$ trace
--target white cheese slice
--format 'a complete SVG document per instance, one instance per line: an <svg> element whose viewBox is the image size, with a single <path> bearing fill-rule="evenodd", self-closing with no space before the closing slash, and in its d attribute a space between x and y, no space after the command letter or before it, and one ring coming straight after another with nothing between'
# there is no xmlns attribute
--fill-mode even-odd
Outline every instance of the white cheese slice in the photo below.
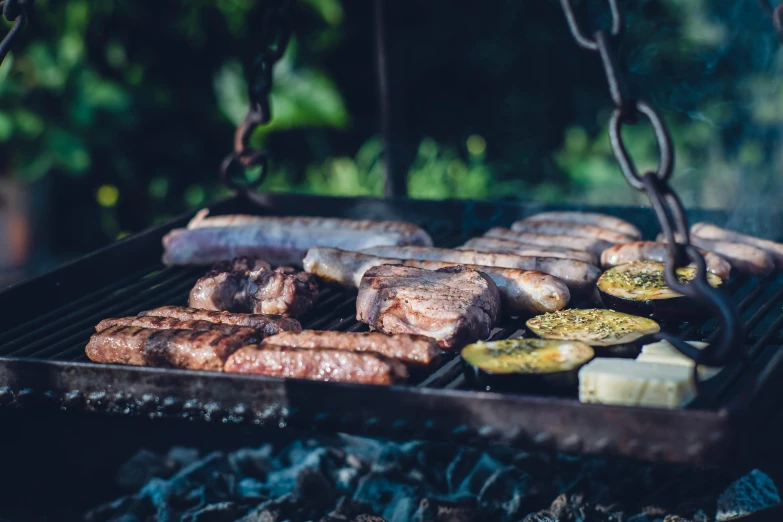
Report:
<svg viewBox="0 0 783 522"><path fill-rule="evenodd" d="M682 365L690 367L694 366L694 361L677 350L672 344L664 340L654 343L643 345L640 355L635 359L639 362ZM707 379L716 375L721 368L702 366L699 369L700 378ZM704 349L709 344L698 341L687 341L687 343L699 349Z"/></svg>
<svg viewBox="0 0 783 522"><path fill-rule="evenodd" d="M695 396L695 389L692 382L692 369L685 365L650 363L630 359L608 358L596 358L579 370L579 398L581 402L671 408L679 408Z"/></svg>

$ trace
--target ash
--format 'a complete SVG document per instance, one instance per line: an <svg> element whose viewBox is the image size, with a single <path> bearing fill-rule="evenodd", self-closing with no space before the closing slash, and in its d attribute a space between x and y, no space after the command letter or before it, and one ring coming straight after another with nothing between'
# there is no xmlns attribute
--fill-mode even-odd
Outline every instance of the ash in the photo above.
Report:
<svg viewBox="0 0 783 522"><path fill-rule="evenodd" d="M177 447L162 455L141 450L122 467L117 476L118 484L130 494L90 510L84 518L91 522L110 521L133 522L150 520L200 522L242 521L247 522L315 521L320 522L462 522L477 521L542 522L585 522L610 520L617 522L671 522L728 520L780 502L777 490L771 480L758 470L732 483L732 478L716 470L701 470L624 461L522 453L497 448L487 450L428 442L396 443L341 435L297 440L281 448L268 444L258 448L201 455L195 450Z"/></svg>

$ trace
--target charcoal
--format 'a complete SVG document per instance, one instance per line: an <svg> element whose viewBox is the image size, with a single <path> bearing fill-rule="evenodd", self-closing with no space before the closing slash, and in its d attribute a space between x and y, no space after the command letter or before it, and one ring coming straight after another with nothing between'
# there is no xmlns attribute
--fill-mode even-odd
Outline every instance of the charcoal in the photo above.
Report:
<svg viewBox="0 0 783 522"><path fill-rule="evenodd" d="M265 478L269 470L269 461L272 455L273 449L269 443L257 449L245 448L228 455L228 464L230 469L237 475L261 479Z"/></svg>
<svg viewBox="0 0 783 522"><path fill-rule="evenodd" d="M706 514L703 510L700 509L694 514L692 518L692 522L711 522L712 520L710 516Z"/></svg>
<svg viewBox="0 0 783 522"><path fill-rule="evenodd" d="M549 509L553 516L561 522L572 521L581 521L586 518L584 500L581 495L575 494L569 495L565 494L561 494L553 501Z"/></svg>
<svg viewBox="0 0 783 522"><path fill-rule="evenodd" d="M243 514L247 511L247 507L231 502L221 502L207 505L186 515L181 518L181 522L233 522L238 516Z"/></svg>
<svg viewBox="0 0 783 522"><path fill-rule="evenodd" d="M502 463L485 453L482 453L471 470L457 489L456 494L462 496L478 496L490 478L497 472L505 468Z"/></svg>
<svg viewBox="0 0 783 522"><path fill-rule="evenodd" d="M318 522L344 522L351 521L362 515L372 511L369 505L357 502L347 496L343 496L337 501L336 508Z"/></svg>
<svg viewBox="0 0 783 522"><path fill-rule="evenodd" d="M296 489L299 503L314 509L321 510L333 505L337 497L337 493L329 480L323 474L316 470L311 468L303 469L297 478Z"/></svg>
<svg viewBox="0 0 783 522"><path fill-rule="evenodd" d="M382 518L391 519L396 505L405 499L419 496L418 488L414 485L388 479L385 475L372 471L361 478L357 486L357 489L353 497L355 501L368 504L370 505L375 513L381 513Z"/></svg>
<svg viewBox="0 0 783 522"><path fill-rule="evenodd" d="M127 497L122 497L113 501L102 504L88 511L83 517L86 522L101 522L111 520L116 520L121 517L127 516L136 519L143 518L148 514L153 512L152 507L146 499L141 499L136 496L131 496Z"/></svg>
<svg viewBox="0 0 783 522"><path fill-rule="evenodd" d="M190 448L175 446L170 449L166 457L167 461L178 469L191 464L199 459L199 451L194 448Z"/></svg>
<svg viewBox="0 0 783 522"><path fill-rule="evenodd" d="M447 485L450 493L456 493L463 481L469 476L480 456L479 452L473 448L462 448L449 464L446 470L446 475Z"/></svg>
<svg viewBox="0 0 783 522"><path fill-rule="evenodd" d="M524 517L520 522L559 522L558 519L554 517L550 514L542 513L531 513Z"/></svg>
<svg viewBox="0 0 783 522"><path fill-rule="evenodd" d="M288 452L280 458L282 462L288 462L287 466L282 469L270 471L267 476L267 490L266 494L271 497L278 497L294 490L297 478L302 470L308 468L320 468L321 459L328 453L327 448L319 448L312 450L304 451L301 446ZM300 460L291 460L291 457L295 457Z"/></svg>
<svg viewBox="0 0 783 522"><path fill-rule="evenodd" d="M716 522L720 522L741 517L771 506L778 504L781 500L774 482L765 474L758 469L754 469L747 475L732 483L719 497L717 501L717 507Z"/></svg>
<svg viewBox="0 0 783 522"><path fill-rule="evenodd" d="M261 501L264 497L262 493L261 493L264 488L264 484L255 478L247 477L240 480L237 486L236 492L238 498L249 501Z"/></svg>
<svg viewBox="0 0 783 522"><path fill-rule="evenodd" d="M487 479L478 496L478 502L484 508L491 511L500 511L509 519L523 514L520 510L522 502L528 494L530 480L527 474L513 467L509 466L497 471Z"/></svg>
<svg viewBox="0 0 783 522"><path fill-rule="evenodd" d="M420 501L417 511L412 519L416 522L464 522L489 520L486 515L473 498L464 498L453 501L444 500L433 498L425 498Z"/></svg>
<svg viewBox="0 0 783 522"><path fill-rule="evenodd" d="M354 522L387 522L387 521L380 517L375 516L371 515L367 515L363 514L364 515L360 515L354 519Z"/></svg>
<svg viewBox="0 0 783 522"><path fill-rule="evenodd" d="M663 522L692 522L689 520L684 518L677 515L668 515L664 518Z"/></svg>
<svg viewBox="0 0 783 522"><path fill-rule="evenodd" d="M143 449L139 451L120 468L116 477L116 483L125 491L136 491L146 483L153 477L166 475L166 472L169 468L165 459L158 455L148 450Z"/></svg>

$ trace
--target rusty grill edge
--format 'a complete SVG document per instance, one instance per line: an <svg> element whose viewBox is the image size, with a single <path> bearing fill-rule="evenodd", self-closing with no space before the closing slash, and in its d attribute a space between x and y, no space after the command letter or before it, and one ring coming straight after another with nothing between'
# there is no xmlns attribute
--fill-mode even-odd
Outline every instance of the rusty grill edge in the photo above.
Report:
<svg viewBox="0 0 783 522"><path fill-rule="evenodd" d="M618 455L644 459L710 465L744 464L753 460L753 448L763 439L770 416L779 411L783 362L779 349L783 324L783 277L759 281L738 277L727 285L740 309L749 336L746 347L752 361L748 368L730 367L710 386L716 401L698 400L688 409L668 410L581 404L574 399L489 393L464 389L459 357L444 361L434 373L405 386L379 387L178 370L93 364L85 359L83 349L95 323L102 317L134 314L145 308L167 304L182 304L201 268L162 268L160 238L171 228L186 223L187 216L119 242L36 279L13 286L0 295L0 407L55 409L281 427L339 431L386 438L450 440L470 444L502 444L521 448ZM257 194L252 202L240 196L212 205L212 213L249 212L277 215L294 214L408 220L425 226L439 245L452 246L493 226L508 226L513 220L546 209L586 207L499 202L388 200ZM355 331L367 328L354 320L353 294L330 289L324 292L315 311L302 319L304 327ZM634 222L650 237L655 221L649 208L591 207ZM716 322L681 326L680 334L707 339ZM727 217L715 211L693 211L692 217L722 224ZM509 336L520 326L512 323L494 333L497 338Z"/></svg>

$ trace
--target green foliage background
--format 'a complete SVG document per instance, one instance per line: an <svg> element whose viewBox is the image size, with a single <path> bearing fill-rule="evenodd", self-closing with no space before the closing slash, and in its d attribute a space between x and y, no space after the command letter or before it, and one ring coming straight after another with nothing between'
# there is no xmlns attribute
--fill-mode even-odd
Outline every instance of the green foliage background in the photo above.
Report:
<svg viewBox="0 0 783 522"><path fill-rule="evenodd" d="M73 252L84 251L227 194L217 181L217 165L230 147L234 127L242 118L247 100L243 68L251 57L263 2L247 0L168 2L109 0L36 0L33 22L0 69L0 176L12 176L29 185L52 247ZM557 2L494 1L483 3L387 1L392 85L407 134L403 162L409 167L408 188L412 198L515 198L633 204L644 200L625 186L609 149L606 126L611 107L597 58L577 48L568 34ZM684 0L642 0L629 7L628 29L622 52L632 90L659 106L671 127L677 154L675 185L687 204L706 206L746 205L780 190L780 126L783 119L779 44L761 10L732 1ZM273 152L273 170L263 189L341 195L381 195L383 182L372 50L371 3L361 0L300 0L294 12L294 40L274 73L273 122L253 137ZM650 129L641 124L625 130L629 149L641 168L655 168L657 149Z"/></svg>

